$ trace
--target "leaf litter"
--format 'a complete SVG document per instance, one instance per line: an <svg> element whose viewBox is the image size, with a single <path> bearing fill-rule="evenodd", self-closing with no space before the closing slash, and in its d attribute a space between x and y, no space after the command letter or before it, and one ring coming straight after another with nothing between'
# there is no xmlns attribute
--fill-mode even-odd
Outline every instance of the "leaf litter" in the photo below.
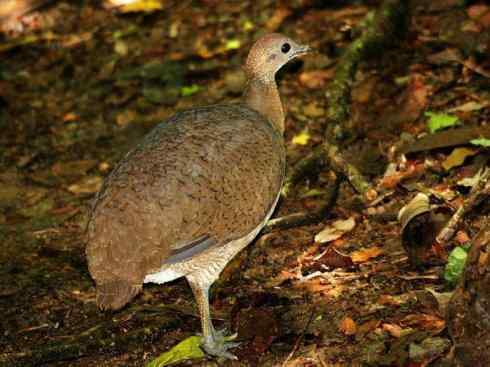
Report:
<svg viewBox="0 0 490 367"><path fill-rule="evenodd" d="M357 24L372 7L348 4L337 7L309 7L301 2L278 5L251 2L219 3L210 0L190 5L165 1L137 1L133 11L110 12L85 2L54 2L41 11L37 27L32 16L13 35L5 34L0 51L5 55L0 66L0 99L1 153L0 196L1 256L0 306L3 315L0 358L39 348L41 340L63 341L93 328L102 332L93 339L107 342L106 346L70 358L69 366L142 366L199 329L188 288L181 280L163 287L145 287L145 293L107 325L107 316L95 310L94 287L85 267L83 236L86 221L85 208L119 158L158 122L182 108L237 99L244 82L239 74L235 82L225 82L225 75L239 68L251 42L264 29L279 31L304 40L320 51L321 57L298 71L288 70L279 83L288 110L286 140L296 147L288 150L288 165L322 141L328 100L324 91L334 76L338 52L348 44ZM376 203L376 216L359 209L348 184L341 187L337 205L326 215L323 223L266 234L232 262L213 290L212 311L219 323L242 331L243 341L236 351L247 362L247 355L259 354L254 361L264 366L281 365L293 350L287 365L319 365L394 364L411 357L422 365L444 354L449 344L439 309L422 308L423 302L412 294L427 290L442 306L448 297L440 266L434 265L417 272L410 268L400 241L396 212L411 198L410 192L418 184L441 194L433 196L457 206L466 196L463 185L475 185L478 160L487 154L489 108L483 78L488 77L488 63L439 40L441 14L436 9L424 14L416 10L412 26L417 35L387 52L382 60L368 61L359 67L353 92L353 130L362 134L347 144L346 153L359 157L360 146L372 141L383 156L409 134L403 160L392 159L393 168L383 177L371 174L378 187L393 192ZM283 200L275 216L310 210L324 199L326 176L305 178L298 192L312 193ZM255 319L247 314L275 320L273 338L250 335ZM441 111L432 129L441 129L456 117L463 125L421 136L427 129L425 111ZM488 8L466 7L474 27L488 27ZM442 162L461 145L475 153L461 156L445 169ZM477 223L472 216L460 228L468 234L455 240L458 244L477 230ZM191 356L195 354L198 337L192 336ZM293 140L307 131L303 146ZM344 222L350 225L335 229L333 223ZM445 190L451 191L452 198L443 199ZM316 238L325 229L325 238L317 242ZM303 319L313 312L313 322ZM466 147L473 140L479 148Z"/></svg>

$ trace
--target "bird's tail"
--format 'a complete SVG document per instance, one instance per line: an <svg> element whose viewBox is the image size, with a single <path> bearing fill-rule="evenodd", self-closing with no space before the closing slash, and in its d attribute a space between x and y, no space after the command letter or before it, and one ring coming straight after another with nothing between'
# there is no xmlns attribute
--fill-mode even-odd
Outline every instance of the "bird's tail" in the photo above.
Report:
<svg viewBox="0 0 490 367"><path fill-rule="evenodd" d="M111 309L112 310L117 310L125 306L130 301L142 290L142 284L133 284L128 281L121 279L103 283L97 285L96 303L99 308L103 310Z"/></svg>

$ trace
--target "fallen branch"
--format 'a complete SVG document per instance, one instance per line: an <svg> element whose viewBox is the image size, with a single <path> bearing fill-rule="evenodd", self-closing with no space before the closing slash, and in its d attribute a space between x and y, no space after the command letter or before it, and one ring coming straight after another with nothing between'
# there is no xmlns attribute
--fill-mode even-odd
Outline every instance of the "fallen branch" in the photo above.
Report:
<svg viewBox="0 0 490 367"><path fill-rule="evenodd" d="M306 225L315 224L325 219L327 214L333 207L336 201L341 180L339 177L334 184L330 187L325 204L314 212L300 212L269 220L268 222L261 232L261 234L265 234L277 229L287 229Z"/></svg>
<svg viewBox="0 0 490 367"><path fill-rule="evenodd" d="M452 238L457 229L459 224L464 216L476 206L486 197L490 196L490 169L486 169L478 182L473 188L469 196L453 215L436 237L436 241L440 244L444 244Z"/></svg>

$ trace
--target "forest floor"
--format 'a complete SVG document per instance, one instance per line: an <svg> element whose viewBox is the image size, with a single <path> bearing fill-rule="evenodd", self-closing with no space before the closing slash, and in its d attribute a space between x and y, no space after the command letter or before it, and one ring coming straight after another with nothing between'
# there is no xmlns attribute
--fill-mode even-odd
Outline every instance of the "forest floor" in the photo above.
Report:
<svg viewBox="0 0 490 367"><path fill-rule="evenodd" d="M141 295L119 313L100 312L95 306L95 286L87 270L83 237L91 200L114 165L145 133L176 111L191 107L238 100L245 81L240 68L254 39L265 32L278 31L319 51L284 69L277 79L287 113L285 137L289 169L323 140L328 125L326 88L334 77L339 55L357 37L361 20L379 4L363 2L268 1L165 1L160 10L125 12L105 9L94 2L52 2L8 26L0 43L0 366L142 366L185 338L200 332L200 322L191 290L183 279L162 286L146 284ZM422 148L405 156L404 167L391 174L385 170L394 159L391 148L427 132L428 112L457 118L459 124L476 130L490 121L490 64L481 55L489 52L490 7L476 1L463 7L460 0L411 1L411 16L401 41L360 63L351 92L351 118L346 126L345 155L376 188L382 199L366 209L346 181L341 184L336 204L321 223L262 234L230 263L212 289L211 307L216 326L238 332L239 347L233 350L240 360L222 362L231 366L422 366L439 363L452 347L446 327L443 299L451 289L443 275L448 252L456 246L466 244L479 231L486 208L477 208L464 218L455 237L438 248L429 247L432 260L415 270L402 245L398 211L420 191L430 196L431 200L451 213L470 192L460 180L472 178L486 163L489 151L479 146L465 146L463 153L449 144L438 149ZM326 168L309 173L279 205L273 217L313 210L324 204L326 188L334 175ZM328 241L315 236L338 221L348 227ZM185 362L181 365L212 366L218 364L212 358Z"/></svg>

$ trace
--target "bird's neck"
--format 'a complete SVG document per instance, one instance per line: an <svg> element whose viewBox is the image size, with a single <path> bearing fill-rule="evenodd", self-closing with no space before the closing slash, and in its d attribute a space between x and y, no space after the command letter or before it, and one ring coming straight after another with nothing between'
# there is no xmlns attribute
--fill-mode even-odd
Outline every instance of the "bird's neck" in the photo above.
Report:
<svg viewBox="0 0 490 367"><path fill-rule="evenodd" d="M284 113L281 101L275 80L266 81L255 79L250 79L243 95L243 102L267 118L273 126L280 134L284 134Z"/></svg>

